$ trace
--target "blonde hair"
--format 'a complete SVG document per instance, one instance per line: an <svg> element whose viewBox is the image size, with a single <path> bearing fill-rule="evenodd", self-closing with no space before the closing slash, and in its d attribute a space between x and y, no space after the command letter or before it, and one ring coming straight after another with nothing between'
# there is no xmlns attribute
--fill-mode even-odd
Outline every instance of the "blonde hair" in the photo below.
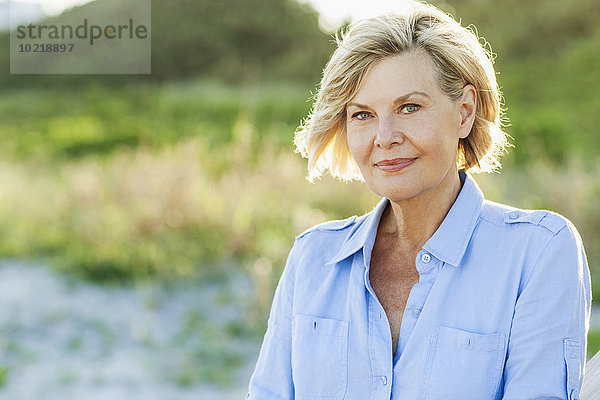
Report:
<svg viewBox="0 0 600 400"><path fill-rule="evenodd" d="M413 2L404 11L362 20L352 23L342 37L336 37L337 47L326 67L310 114L297 129L294 140L297 151L308 158L308 178L311 182L328 170L334 176L344 180L363 179L358 167L350 153L346 137L346 105L356 94L363 78L370 66L384 58L412 50L423 49L431 55L436 69L439 87L453 100L459 99L465 86L471 83L477 91L476 117L470 133L466 138L459 140L457 160L457 168L479 172L489 172L500 167L499 159L508 145L507 135L502 131L502 121L501 94L497 84L490 52L483 48L476 34L463 27L451 17L431 5Z"/></svg>

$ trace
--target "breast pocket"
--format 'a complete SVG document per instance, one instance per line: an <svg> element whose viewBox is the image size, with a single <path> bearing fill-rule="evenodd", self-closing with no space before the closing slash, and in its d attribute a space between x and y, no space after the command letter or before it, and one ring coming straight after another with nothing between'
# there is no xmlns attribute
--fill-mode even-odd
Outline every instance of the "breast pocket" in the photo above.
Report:
<svg viewBox="0 0 600 400"><path fill-rule="evenodd" d="M348 322L340 320L297 314L293 318L292 349L292 373L294 384L296 399L310 399L333 400L342 399L346 391L348 370Z"/></svg>
<svg viewBox="0 0 600 400"><path fill-rule="evenodd" d="M494 399L498 390L504 363L505 333L491 333L487 334L475 333L449 327L441 326L434 333L430 344L423 388L426 399L454 399L473 400Z"/></svg>

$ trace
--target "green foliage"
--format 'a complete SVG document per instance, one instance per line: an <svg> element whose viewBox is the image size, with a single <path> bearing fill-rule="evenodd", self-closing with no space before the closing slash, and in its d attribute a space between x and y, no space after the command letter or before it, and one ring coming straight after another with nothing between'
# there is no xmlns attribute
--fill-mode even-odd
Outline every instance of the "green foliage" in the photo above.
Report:
<svg viewBox="0 0 600 400"><path fill-rule="evenodd" d="M558 0L530 0L526 2L518 0L506 0L499 2L492 0L457 0L439 1L433 0L432 4L437 5L461 20L463 26L475 25L479 34L489 41L498 57L498 64L512 63L536 55L557 55L578 41L594 35L597 30L597 21L600 16L600 8L595 0L578 0L575 4Z"/></svg>
<svg viewBox="0 0 600 400"><path fill-rule="evenodd" d="M95 87L65 96L58 90L6 92L6 100L0 97L0 137L3 141L5 195L0 200L6 214L0 230L7 238L0 243L0 255L7 257L46 257L59 269L100 281L152 277L175 279L200 273L210 264L230 259L251 261L262 256L281 267L295 233L326 218L323 212L310 213L311 206L296 204L309 196L301 162L291 151L292 132L308 109L304 90L277 86L240 89L198 82L185 85L141 86L112 90ZM331 210L339 207L324 200L330 195L323 190L317 205ZM119 141L124 130L128 132L129 142ZM344 216L342 211L328 215ZM288 216L284 209L294 210ZM28 107L32 103L44 106ZM282 182L282 174L289 179Z"/></svg>
<svg viewBox="0 0 600 400"><path fill-rule="evenodd" d="M595 136L595 126L600 122L596 111L600 106L600 100L591 90L600 83L600 58L594 49L600 47L600 29L595 36L580 40L551 61L547 56L533 56L522 63L506 66L503 81L512 124L510 131L515 140L515 155L520 163L534 159L545 158L549 161L564 164L572 154L592 162L600 149ZM545 65L550 67L541 68Z"/></svg>
<svg viewBox="0 0 600 400"><path fill-rule="evenodd" d="M4 386L4 383L5 385L9 373L9 369L7 367L1 366L0 367L0 387Z"/></svg>
<svg viewBox="0 0 600 400"><path fill-rule="evenodd" d="M495 52L499 83L504 91L511 125L507 128L516 145L506 162L523 165L534 159L544 159L550 163L563 163L573 155L591 161L600 150L600 141L595 140L595 128L600 122L597 111L600 101L594 90L600 83L600 30L596 22L600 16L597 0L579 0L576 6L560 0L505 1L479 0L432 1L462 20L463 25L475 24L479 34L490 42ZM81 88L91 81L102 87L110 85L118 95L121 87L146 81L179 81L192 77L233 82L292 81L314 85L333 47L331 38L318 29L318 14L308 6L293 0L232 0L225 2L202 0L174 0L152 3L152 76L21 76L8 74L8 36L0 37L0 72L0 87L37 87L47 85ZM6 131L6 136L26 135L29 149L43 136L44 140L57 140L60 147L66 133L56 133L56 129L74 132L81 128L82 138L59 150L68 157L143 144L149 126L164 121L154 117L144 124L134 123L134 119L123 117L131 107L132 96L126 95L103 104L96 102L96 107L108 109L97 113L100 120L88 119L52 121L52 125L37 126L30 130ZM58 22L63 18L75 18L91 10L104 15L118 14L127 4L116 0L98 0L67 12L53 21ZM213 111L207 101L198 102L187 97L188 104L181 104L172 111L187 117L189 109L202 106L209 112ZM225 110L235 110L220 102L216 118L227 117ZM163 134L176 136L179 130L165 125ZM47 98L30 103L44 110ZM136 97L136 101L153 102L151 98ZM18 115L25 110L13 110ZM301 114L292 113L298 120Z"/></svg>
<svg viewBox="0 0 600 400"><path fill-rule="evenodd" d="M600 351L600 330L591 330L588 335L588 337L587 358L589 359L593 356L599 351Z"/></svg>
<svg viewBox="0 0 600 400"><path fill-rule="evenodd" d="M234 140L247 140L257 147L267 142L290 146L291 134L310 105L305 102L306 92L297 88L280 88L276 86L244 90L200 81L183 85L176 84L165 86L139 85L105 89L94 86L82 90L66 93L62 90L19 90L7 91L0 99L0 138L3 144L1 151L8 157L24 158L67 159L89 155L109 154L116 150L144 146L155 148L186 138L201 135L209 146L219 146L230 143ZM243 121L240 117L250 121L251 137L235 139L232 132L243 135L234 125Z"/></svg>
<svg viewBox="0 0 600 400"><path fill-rule="evenodd" d="M0 75L0 87L14 86L18 87L46 85L76 87L91 81L104 85L118 86L128 82L179 80L192 77L201 77L236 82L271 80L281 80L299 82L316 82L332 48L328 35L318 28L318 15L309 5L291 0L170 0L166 1L153 1L151 10L152 74L147 76L123 75L70 76L8 75L9 65L9 34L0 34L0 71L7 71ZM111 15L124 15L129 4L120 0L96 0L82 6L76 7L46 21L51 24L75 23L90 15L101 16L102 20L111 20Z"/></svg>
<svg viewBox="0 0 600 400"><path fill-rule="evenodd" d="M235 0L223 1L197 0L175 0L167 2L154 2L153 7L153 76L170 78L200 74L208 74L234 80L241 78L253 80L262 77L315 81L331 49L328 44L327 36L318 29L318 14L307 5L290 0Z"/></svg>
<svg viewBox="0 0 600 400"><path fill-rule="evenodd" d="M514 139L515 146L508 161L522 167L532 160L544 159L549 163L565 164L573 155L584 161L588 168L593 162L600 149L600 141L595 139L595 128L600 122L597 111L600 101L593 90L600 85L600 56L597 50L600 45L600 32L597 21L600 16L600 9L596 0L582 0L572 3L556 0L536 0L528 1L508 0L500 2L489 0L449 0L448 2L432 1L446 11L461 18L464 26L475 24L478 33L490 43L496 58L495 66L498 73L498 81L504 93L507 112L511 125L506 129Z"/></svg>

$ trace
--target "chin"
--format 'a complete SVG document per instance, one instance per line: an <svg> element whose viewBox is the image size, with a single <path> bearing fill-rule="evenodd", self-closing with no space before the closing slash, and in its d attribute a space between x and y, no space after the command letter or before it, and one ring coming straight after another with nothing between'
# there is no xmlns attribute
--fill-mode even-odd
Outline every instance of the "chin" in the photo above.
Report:
<svg viewBox="0 0 600 400"><path fill-rule="evenodd" d="M409 192L397 193L397 192L385 194L381 197L384 197L395 203L399 203L416 197L422 192L414 191L413 192Z"/></svg>
<svg viewBox="0 0 600 400"><path fill-rule="evenodd" d="M401 182L393 182L379 183L378 185L370 186L371 190L376 194L382 197L384 197L394 202L399 202L410 199L418 195L424 191L424 188L420 185L410 184L405 181Z"/></svg>

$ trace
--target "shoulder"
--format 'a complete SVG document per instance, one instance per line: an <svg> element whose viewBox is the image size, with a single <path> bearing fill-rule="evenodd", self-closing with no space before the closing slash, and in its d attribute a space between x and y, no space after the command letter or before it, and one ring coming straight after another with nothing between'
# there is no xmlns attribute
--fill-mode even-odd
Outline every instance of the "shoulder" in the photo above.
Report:
<svg viewBox="0 0 600 400"><path fill-rule="evenodd" d="M530 210L517 208L502 204L486 200L483 205L481 213L481 219L487 222L498 226L507 230L529 230L545 232L553 236L568 227L574 230L573 224L566 218L558 213L547 210Z"/></svg>
<svg viewBox="0 0 600 400"><path fill-rule="evenodd" d="M530 210L517 208L485 200L477 227L478 238L483 239L482 245L487 246L492 242L504 251L522 254L528 254L535 261L545 254L550 254L549 250L553 248L560 249L566 252L573 253L583 248L582 240L573 223L563 216L555 212L547 210Z"/></svg>
<svg viewBox="0 0 600 400"><path fill-rule="evenodd" d="M358 234L364 227L365 220L369 214L359 217L353 216L342 220L329 221L313 226L297 236L294 245L295 251L298 255L298 261L305 264L307 263L314 267L327 264L343 250L357 245L360 239L357 239Z"/></svg>
<svg viewBox="0 0 600 400"><path fill-rule="evenodd" d="M508 260L511 265L522 267L521 273L514 276L521 276L520 292L530 282L535 270L544 277L536 279L549 279L553 277L565 281L571 279L573 285L580 284L578 278L586 276L587 263L581 238L572 222L560 214L547 210L527 210L492 202L486 200L481 211L478 229L478 243L485 252L489 251L498 259Z"/></svg>
<svg viewBox="0 0 600 400"><path fill-rule="evenodd" d="M328 235L336 235L343 234L350 230L358 223L364 218L362 217L353 216L342 220L334 220L325 222L314 226L306 230L302 234L298 235L296 239L301 239L307 236L317 236L321 234Z"/></svg>

